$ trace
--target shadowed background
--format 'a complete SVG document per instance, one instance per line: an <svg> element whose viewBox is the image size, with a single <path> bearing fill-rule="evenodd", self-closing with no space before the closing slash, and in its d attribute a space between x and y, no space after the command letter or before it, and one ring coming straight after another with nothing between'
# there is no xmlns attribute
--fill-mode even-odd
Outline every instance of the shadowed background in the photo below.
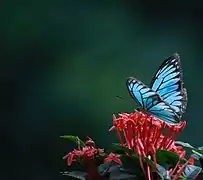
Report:
<svg viewBox="0 0 203 180"><path fill-rule="evenodd" d="M133 76L149 85L152 77L163 60L175 52L180 54L184 77L184 84L188 91L189 102L186 115L187 126L178 139L185 141L197 146L202 145L202 114L203 108L202 103L203 99L202 92L203 87L202 80L202 51L203 45L202 30L203 32L202 21L203 12L202 3L185 1L137 1L129 0L84 1L80 0L72 1L46 1L24 1L18 2L9 0L3 3L1 12L2 16L1 36L0 72L1 86L0 90L1 124L1 180L14 179L46 180L67 179L59 176L59 172L64 170L65 162L60 158L74 148L74 143L60 139L59 135L78 135L83 138L87 135L93 138L99 147L106 147L117 140L114 132L107 132L112 123L112 114L122 112L133 112L135 105L128 93L124 82L128 76ZM116 95L123 96L124 100L117 99Z"/></svg>

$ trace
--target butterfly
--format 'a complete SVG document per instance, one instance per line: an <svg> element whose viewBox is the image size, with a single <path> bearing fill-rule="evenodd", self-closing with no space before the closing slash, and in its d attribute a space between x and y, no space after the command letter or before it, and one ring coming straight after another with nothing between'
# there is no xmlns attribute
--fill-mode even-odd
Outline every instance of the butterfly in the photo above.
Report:
<svg viewBox="0 0 203 180"><path fill-rule="evenodd" d="M129 92L133 99L137 102L140 107L140 110L153 115L158 118L168 123L173 124L179 123L183 114L186 110L187 104L187 92L183 85L182 74L182 70L180 64L180 56L176 53L175 53L164 61L155 74L149 87L140 81L133 77L129 77L126 82L127 87Z"/></svg>

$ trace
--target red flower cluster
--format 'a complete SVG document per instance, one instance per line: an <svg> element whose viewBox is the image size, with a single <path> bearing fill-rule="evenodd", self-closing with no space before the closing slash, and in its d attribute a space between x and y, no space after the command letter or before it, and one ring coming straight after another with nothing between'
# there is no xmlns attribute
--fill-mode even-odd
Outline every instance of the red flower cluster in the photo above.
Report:
<svg viewBox="0 0 203 180"><path fill-rule="evenodd" d="M94 179L100 180L102 179L100 174L99 173L97 168L101 164L97 162L98 158L101 157L103 158L103 162L114 162L121 165L122 163L118 156L113 153L110 153L106 158L106 154L105 154L103 149L97 148L95 147L95 143L92 139L88 138L89 139L85 142L85 146L82 147L78 146L78 149L74 149L73 151L68 153L67 155L63 157L63 159L67 159L67 163L69 167L71 165L73 161L76 161L84 167L87 174L86 179L89 180L96 180Z"/></svg>
<svg viewBox="0 0 203 180"><path fill-rule="evenodd" d="M106 155L103 149L97 148L95 146L95 142L91 139L90 138L85 142L85 146L84 147L80 147L79 145L78 149L74 149L73 151L68 153L67 155L63 157L63 159L67 159L67 163L69 167L71 165L73 161L76 161L80 163L81 164L83 164L84 161L87 162L90 160L93 160L99 157L105 157ZM113 161L116 163L121 165L122 163L120 159L119 160L119 156L112 153L111 153L107 156L109 157L104 158L104 162Z"/></svg>
<svg viewBox="0 0 203 180"><path fill-rule="evenodd" d="M119 155L117 155L111 152L108 156L108 157L104 159L104 163L107 162L111 162L112 161L120 165L122 165L122 163L120 159L119 160Z"/></svg>
<svg viewBox="0 0 203 180"><path fill-rule="evenodd" d="M143 166L142 158L149 158L149 154L151 156L150 159L152 158L156 165L156 154L157 150L165 150L176 153L180 159L178 163L175 168L170 170L169 175L171 176L176 173L175 180L178 175L180 175L187 164L180 166L180 161L185 157L185 152L181 146L176 146L174 141L178 134L185 128L186 122L184 121L180 122L179 124L175 125L168 124L152 116L153 115L144 114L141 112L137 111L134 113L129 114L125 113L119 114L119 117L117 118L113 115L113 126L110 130L116 129L117 136L122 146L126 146L130 149L137 153L138 157L139 157L140 165L146 178L151 180L151 175L149 169L149 165L146 167ZM191 163L191 159L187 163Z"/></svg>

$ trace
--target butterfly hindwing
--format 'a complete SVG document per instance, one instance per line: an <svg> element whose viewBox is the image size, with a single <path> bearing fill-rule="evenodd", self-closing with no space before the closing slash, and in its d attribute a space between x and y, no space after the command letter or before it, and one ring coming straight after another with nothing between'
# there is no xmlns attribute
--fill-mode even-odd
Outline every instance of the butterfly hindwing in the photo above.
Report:
<svg viewBox="0 0 203 180"><path fill-rule="evenodd" d="M157 98L158 97L158 100L154 101L153 107L152 105L151 108L147 109L149 110L147 111L151 113L160 119L164 120L166 122L174 124L179 122L180 120L178 116L174 110L174 109L171 108L166 102L162 101L160 97L158 95L153 97L153 98Z"/></svg>
<svg viewBox="0 0 203 180"><path fill-rule="evenodd" d="M173 108L180 118L184 112L185 112L187 103L187 94L186 89L183 88L182 76L182 72L180 64L180 59L179 54L175 53L164 61L156 73L152 80L150 87L152 90L156 91L158 95L162 98L162 100L169 104L171 108Z"/></svg>
<svg viewBox="0 0 203 180"><path fill-rule="evenodd" d="M157 93L145 85L140 81L132 77L129 77L127 81L127 87L129 92L133 98L133 99L137 101L142 108L144 110L169 123L175 123L179 122L179 119L176 113L167 103L163 101Z"/></svg>

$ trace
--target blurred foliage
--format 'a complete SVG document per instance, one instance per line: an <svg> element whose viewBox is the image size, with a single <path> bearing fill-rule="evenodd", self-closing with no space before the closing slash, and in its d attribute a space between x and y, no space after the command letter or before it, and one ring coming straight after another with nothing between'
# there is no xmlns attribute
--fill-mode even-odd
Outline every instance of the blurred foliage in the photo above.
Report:
<svg viewBox="0 0 203 180"><path fill-rule="evenodd" d="M124 82L128 76L134 76L145 83L149 83L153 74L165 58L176 52L180 53L184 77L184 82L188 92L189 105L185 117L188 123L186 128L179 138L194 145L202 145L201 138L203 124L201 114L203 110L202 103L203 99L202 92L203 87L202 81L202 49L203 45L202 30L203 5L201 1L142 1L124 0L84 1L80 0L72 1L53 0L49 1L44 0L18 1L8 0L2 2L1 19L1 33L0 74L1 86L0 91L1 101L1 135L2 139L1 154L2 173L0 175L0 179L4 180L11 179L49 180L62 179L59 174L65 167L61 157L74 147L71 143L61 140L59 136L67 134L78 135L82 138L89 136L95 140L100 147L105 147L116 140L114 133L108 133L108 128L112 125L112 113L127 112L132 112L134 108L134 103L129 96ZM117 99L116 95L123 96L124 100Z"/></svg>

